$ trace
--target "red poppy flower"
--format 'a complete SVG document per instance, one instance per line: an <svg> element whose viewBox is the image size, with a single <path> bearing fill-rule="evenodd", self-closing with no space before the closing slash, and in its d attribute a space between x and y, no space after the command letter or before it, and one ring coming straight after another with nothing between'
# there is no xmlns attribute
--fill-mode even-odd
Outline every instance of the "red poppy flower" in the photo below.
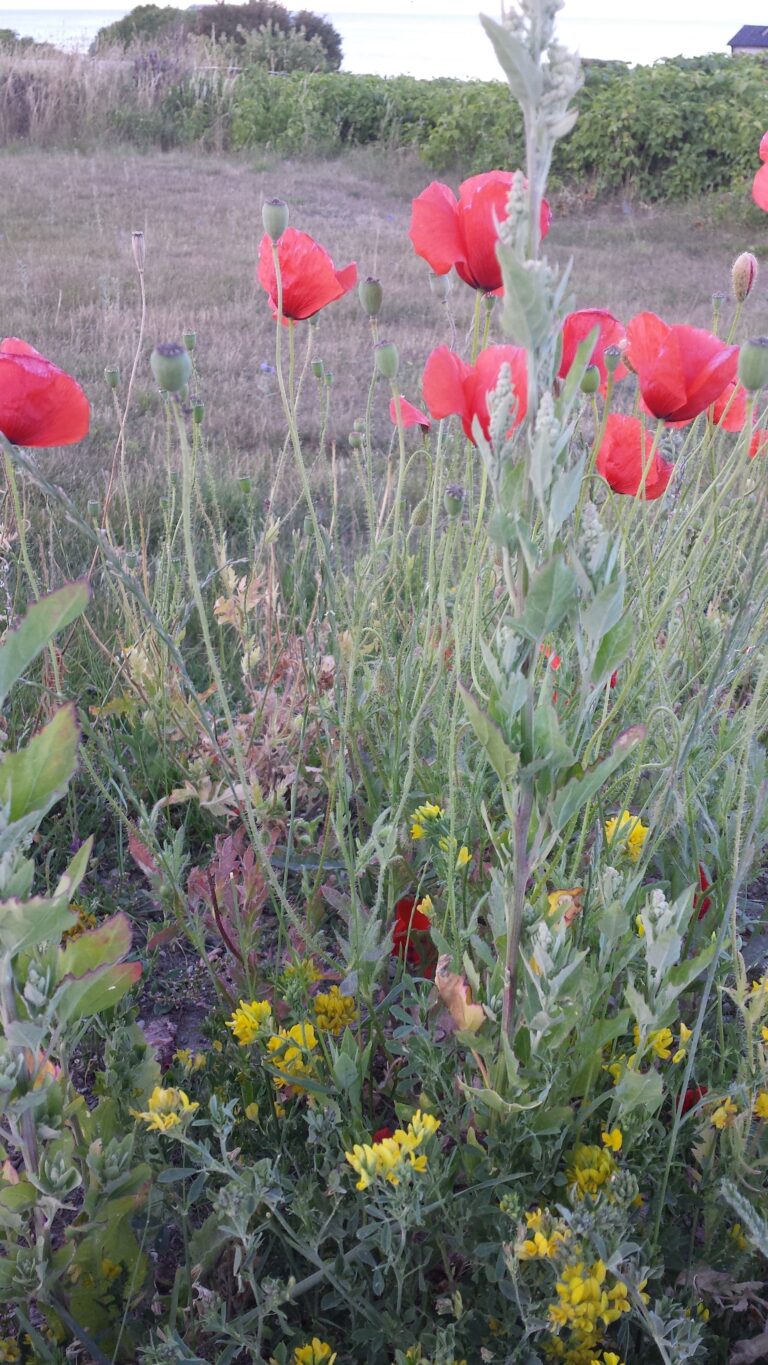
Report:
<svg viewBox="0 0 768 1365"><path fill-rule="evenodd" d="M639 418L612 413L608 418L596 462L596 470L607 482L614 492L634 496L638 494L645 474L643 496L647 501L661 497L667 486L674 466L661 459L657 451L651 456L653 441L650 433L645 431Z"/></svg>
<svg viewBox="0 0 768 1365"><path fill-rule="evenodd" d="M499 225L507 218L507 203L514 176L512 172L493 171L471 177L460 185L458 201L450 186L434 181L413 201L410 237L417 255L424 259L436 274L444 275L454 266L461 279L472 287L487 293L502 293L502 275L496 252ZM547 200L541 200L540 231L543 240L549 230L551 214Z"/></svg>
<svg viewBox="0 0 768 1365"><path fill-rule="evenodd" d="M391 1128L384 1126L375 1131L372 1136L372 1142L377 1143L393 1137L393 1131Z"/></svg>
<svg viewBox="0 0 768 1365"><path fill-rule="evenodd" d="M431 418L400 395L400 408L402 425L406 428L418 425L424 433L431 428ZM389 413L391 421L397 425L397 413L394 397L390 402Z"/></svg>
<svg viewBox="0 0 768 1365"><path fill-rule="evenodd" d="M704 895L710 888L712 884L709 880L705 869L701 863L698 867L699 877L700 892L694 895L693 905L694 909L698 909L697 919L700 921L707 913L712 903L711 897Z"/></svg>
<svg viewBox="0 0 768 1365"><path fill-rule="evenodd" d="M476 416L487 439L489 431L488 393L496 389L502 365L509 364L513 389L517 402L514 426L519 425L526 415L528 386L526 353L523 348L510 345L490 346L479 353L475 366L470 366L446 346L438 347L428 358L422 378L422 388L426 405L433 418L440 419L453 414L460 415L465 435L474 443L472 428L473 420Z"/></svg>
<svg viewBox="0 0 768 1365"><path fill-rule="evenodd" d="M283 292L282 304L284 320L304 320L313 316L324 307L341 297L355 286L357 279L357 266L353 263L337 271L329 254L308 234L289 227L282 234L277 245ZM267 293L273 316L277 318L277 289L272 250L272 240L266 233L261 240L259 257L258 280Z"/></svg>
<svg viewBox="0 0 768 1365"><path fill-rule="evenodd" d="M417 909L417 901L414 896L406 895L397 900L394 909L395 915L392 936L393 947L392 954L400 958L404 958L407 964L414 967L424 976L434 977L437 953L428 934L432 924L427 915Z"/></svg>
<svg viewBox="0 0 768 1365"><path fill-rule="evenodd" d="M708 1086L698 1086L687 1089L684 1096L681 1107L681 1114L685 1114L703 1099L708 1092Z"/></svg>
<svg viewBox="0 0 768 1365"><path fill-rule="evenodd" d="M768 453L768 429L758 427L755 429L751 438L749 449L749 458L754 458L759 455L763 455Z"/></svg>
<svg viewBox="0 0 768 1365"><path fill-rule="evenodd" d="M600 389L604 393L607 382L607 372L604 362L604 353L607 347L619 345L627 335L623 324L606 309L584 309L569 314L564 321L562 332L562 358L558 376L565 379L571 368L579 346L595 328L599 326L599 334L591 353L590 362L598 368L600 375ZM628 373L624 364L619 364L614 373L614 382L621 379Z"/></svg>
<svg viewBox="0 0 768 1365"><path fill-rule="evenodd" d="M746 419L747 394L745 389L735 381L731 381L726 387L711 408L711 416L713 423L730 432L737 432L742 430Z"/></svg>
<svg viewBox="0 0 768 1365"><path fill-rule="evenodd" d="M763 210L768 212L768 163L768 142L768 132L762 138L759 147L759 157L763 164L756 173L753 182L752 195L754 202Z"/></svg>
<svg viewBox="0 0 768 1365"><path fill-rule="evenodd" d="M716 401L730 382L735 380L738 360L738 347L728 345L708 331L683 325L669 326L653 313L647 312L638 315L628 324L626 356L629 366L637 375L642 397L648 411L654 416L671 422L689 422Z"/></svg>
<svg viewBox="0 0 768 1365"><path fill-rule="evenodd" d="M540 652L549 662L550 669L557 671L560 667L562 662L560 656L553 652L552 647L541 643L540 648Z"/></svg>
<svg viewBox="0 0 768 1365"><path fill-rule="evenodd" d="M88 433L90 412L88 399L78 383L28 344L16 338L5 338L0 345L0 430L12 444L31 447L49 447L76 443Z"/></svg>

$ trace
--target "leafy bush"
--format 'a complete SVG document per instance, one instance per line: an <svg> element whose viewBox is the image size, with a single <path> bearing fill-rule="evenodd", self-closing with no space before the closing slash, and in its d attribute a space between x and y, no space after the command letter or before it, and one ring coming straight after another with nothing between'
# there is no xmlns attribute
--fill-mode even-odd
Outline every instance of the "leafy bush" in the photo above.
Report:
<svg viewBox="0 0 768 1365"><path fill-rule="evenodd" d="M183 37L188 27L188 16L184 11L149 3L137 6L121 19L101 28L92 42L90 50L93 55L112 47L128 47L141 44L155 44Z"/></svg>

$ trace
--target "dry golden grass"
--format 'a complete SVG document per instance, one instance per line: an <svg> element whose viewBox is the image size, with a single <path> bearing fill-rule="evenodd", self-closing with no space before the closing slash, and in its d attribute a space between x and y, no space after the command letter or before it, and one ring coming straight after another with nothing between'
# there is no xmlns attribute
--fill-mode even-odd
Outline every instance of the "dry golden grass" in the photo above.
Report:
<svg viewBox="0 0 768 1365"><path fill-rule="evenodd" d="M115 437L115 418L103 375L105 365L119 366L122 392L132 363L139 330L138 282L131 252L131 230L146 232L147 329L128 429L128 455L138 488L164 463L164 421L146 360L153 344L195 329L207 438L217 474L264 476L283 440L284 424L274 375L260 368L274 363L274 327L255 273L263 199L279 194L290 203L291 223L314 234L340 265L356 259L360 275L380 275L385 289L380 334L396 342L401 356L401 389L418 402L421 368L431 348L450 339L445 312L429 291L427 266L414 255L407 237L411 197L432 177L412 155L357 153L326 163L249 160L178 152L146 155L111 150L87 156L29 150L5 156L0 264L4 281L4 330L24 338L81 379L93 403L92 433L82 446L61 456L58 478L73 490L95 496L106 483ZM672 320L709 324L713 292L728 292L731 259L750 244L745 219L711 205L583 208L558 204L547 251L561 261L574 256L573 289L577 306L610 306L622 319L650 307ZM364 408L371 367L371 337L355 293L324 310L311 332L314 352L334 374L330 435L345 459L347 433ZM308 377L299 422L310 445L319 432L319 386ZM461 346L470 325L473 295L458 282L450 298ZM387 395L380 384L374 412L382 443L388 439ZM302 358L310 328L297 327L297 355ZM765 290L749 305L756 317Z"/></svg>

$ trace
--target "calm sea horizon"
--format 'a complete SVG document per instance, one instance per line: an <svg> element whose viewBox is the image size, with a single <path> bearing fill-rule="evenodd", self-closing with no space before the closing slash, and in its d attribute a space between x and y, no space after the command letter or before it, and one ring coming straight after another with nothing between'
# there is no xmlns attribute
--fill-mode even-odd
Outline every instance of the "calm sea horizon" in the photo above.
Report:
<svg viewBox="0 0 768 1365"><path fill-rule="evenodd" d="M344 55L343 70L387 76L402 74L430 78L445 76L463 79L502 77L476 16L398 13L392 9L378 13L334 13L316 5L317 12L326 14L342 36ZM568 20L567 9L560 22L560 39L586 57L649 63L663 56L698 55L714 51L726 52L731 30L727 22L627 19L616 13L611 18ZM0 10L0 27L71 50L86 50L98 30L124 16L132 5L98 10L79 9L73 6L66 11L24 8Z"/></svg>

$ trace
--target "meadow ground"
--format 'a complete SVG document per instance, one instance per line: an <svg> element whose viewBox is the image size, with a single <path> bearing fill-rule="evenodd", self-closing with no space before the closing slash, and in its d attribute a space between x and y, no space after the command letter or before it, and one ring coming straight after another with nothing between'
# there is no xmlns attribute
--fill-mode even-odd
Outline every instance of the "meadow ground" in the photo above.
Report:
<svg viewBox="0 0 768 1365"><path fill-rule="evenodd" d="M93 155L32 150L5 156L0 255L5 297L3 331L25 338L82 380L93 405L92 432L73 455L65 453L55 476L75 495L96 497L106 485L117 430L111 395L103 379L104 366L119 366L123 396L139 336L139 289L130 243L133 229L145 231L147 310L145 334L127 429L127 453L135 488L151 482L164 461L165 431L147 360L152 344L195 330L208 446L217 475L262 477L284 440L283 414L274 374L274 329L262 290L255 278L263 199L277 195L288 201L293 225L307 230L330 250L338 266L356 258L360 277L379 275L385 290L379 333L399 346L403 393L419 402L421 369L432 346L451 341L449 319L429 290L427 266L407 246L411 198L433 177L414 155L356 152L326 163L112 150ZM624 320L649 304L670 320L710 326L713 294L728 293L731 260L759 237L746 198L649 207L627 201L599 206L556 194L548 251L561 262L572 256L575 306L607 306ZM354 293L323 313L311 336L313 351L334 374L328 435L346 459L347 436L364 400L370 373L370 337ZM317 444L321 419L317 386L310 376L298 416L309 447ZM471 321L472 292L458 287L448 300L461 344ZM376 427L383 441L390 435L383 389L377 394ZM301 327L296 342L301 363L308 329ZM760 297L751 302L753 326L758 324Z"/></svg>

